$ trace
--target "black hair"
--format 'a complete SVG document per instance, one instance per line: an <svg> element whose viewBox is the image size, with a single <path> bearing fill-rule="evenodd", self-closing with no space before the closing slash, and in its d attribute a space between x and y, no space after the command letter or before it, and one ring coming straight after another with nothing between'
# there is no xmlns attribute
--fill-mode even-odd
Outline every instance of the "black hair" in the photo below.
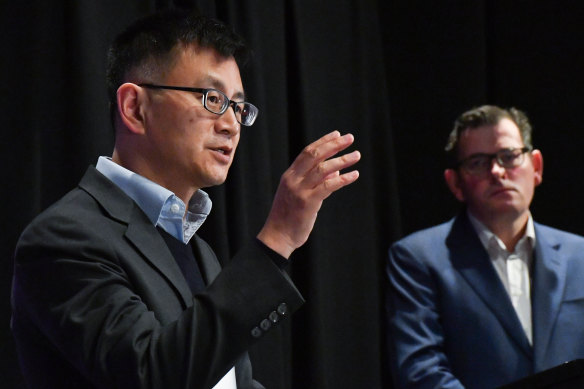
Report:
<svg viewBox="0 0 584 389"><path fill-rule="evenodd" d="M247 61L249 56L249 51L244 40L229 27L220 21L198 14L177 9L171 9L144 17L136 21L116 37L109 49L107 59L107 87L110 106L110 116L113 125L117 109L117 89L125 82L130 72L140 68L147 72L161 72L167 69L173 62L175 58L174 48L180 44L187 45L198 45L202 47L215 49L219 54L225 57L233 57L241 68Z"/></svg>
<svg viewBox="0 0 584 389"><path fill-rule="evenodd" d="M462 133L467 130L472 130L487 125L496 125L503 119L508 119L515 123L519 130L520 134L525 146L532 149L532 127L526 114L515 108L504 109L493 105L484 105L472 109L465 112L458 117L454 123L454 127L449 136L445 151L447 152L448 162L450 167L454 166L457 162L459 141Z"/></svg>

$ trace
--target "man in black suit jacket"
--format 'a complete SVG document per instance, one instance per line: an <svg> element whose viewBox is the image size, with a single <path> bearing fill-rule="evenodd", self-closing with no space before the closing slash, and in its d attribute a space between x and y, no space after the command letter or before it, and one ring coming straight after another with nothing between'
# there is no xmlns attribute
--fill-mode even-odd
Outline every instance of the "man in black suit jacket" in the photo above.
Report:
<svg viewBox="0 0 584 389"><path fill-rule="evenodd" d="M252 125L259 110L245 100L238 64L245 47L240 38L219 22L174 11L148 17L134 24L118 37L110 49L108 79L116 141L112 158L100 158L96 167L90 167L78 187L35 219L20 238L16 252L12 301L13 309L12 326L25 379L31 388L262 388L252 377L247 348L301 305L303 299L283 269L291 253L307 240L323 200L333 192L357 179L358 172L338 173L360 160L359 152L333 157L351 145L354 137L333 132L306 147L283 176L266 223L255 239L249 242L222 270L212 249L194 233L210 211L210 201L201 188L224 183L239 140L241 125Z"/></svg>

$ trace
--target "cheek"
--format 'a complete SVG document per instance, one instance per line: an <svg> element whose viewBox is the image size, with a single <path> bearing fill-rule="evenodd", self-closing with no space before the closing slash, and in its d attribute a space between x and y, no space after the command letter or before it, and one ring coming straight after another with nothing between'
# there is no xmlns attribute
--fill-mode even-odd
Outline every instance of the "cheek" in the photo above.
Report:
<svg viewBox="0 0 584 389"><path fill-rule="evenodd" d="M535 186L537 186L538 182L537 178L533 169L526 169L528 170L517 171L515 175L510 177L512 181L515 181L519 187L520 186L523 192L527 195L532 194L534 190Z"/></svg>
<svg viewBox="0 0 584 389"><path fill-rule="evenodd" d="M482 195L485 191L488 185L486 180L481 180L473 177L469 179L466 179L461 187L463 193L466 199L478 198L482 197Z"/></svg>
<svg viewBox="0 0 584 389"><path fill-rule="evenodd" d="M524 194L528 197L530 198L533 196L536 184L533 177L529 177L531 178L526 178L522 184Z"/></svg>

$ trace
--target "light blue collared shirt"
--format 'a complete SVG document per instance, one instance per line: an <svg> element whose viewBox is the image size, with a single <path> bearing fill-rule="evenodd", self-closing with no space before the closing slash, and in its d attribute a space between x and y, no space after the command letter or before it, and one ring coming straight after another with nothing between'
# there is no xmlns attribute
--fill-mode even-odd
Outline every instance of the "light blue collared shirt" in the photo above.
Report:
<svg viewBox="0 0 584 389"><path fill-rule="evenodd" d="M101 156L97 161L96 169L123 190L127 195L135 201L155 226L159 226L175 238L187 244L206 219L212 209L212 203L207 193L199 189L191 198L187 210L183 201L172 192L148 179L117 164L109 158Z"/></svg>

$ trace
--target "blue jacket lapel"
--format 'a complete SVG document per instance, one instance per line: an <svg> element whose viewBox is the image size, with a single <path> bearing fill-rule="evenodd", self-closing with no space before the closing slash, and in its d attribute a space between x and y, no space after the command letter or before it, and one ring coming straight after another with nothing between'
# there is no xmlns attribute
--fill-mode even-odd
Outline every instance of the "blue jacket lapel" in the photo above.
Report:
<svg viewBox="0 0 584 389"><path fill-rule="evenodd" d="M559 252L561 244L548 234L541 233L541 226L535 223L536 243L534 255L534 264L532 281L532 310L534 339L535 351L534 349L536 365L545 358L546 353L554 326L558 315L565 287L566 273L566 267L559 257Z"/></svg>
<svg viewBox="0 0 584 389"><path fill-rule="evenodd" d="M494 268L486 251L482 245L477 235L465 214L461 214L454 220L452 228L446 242L451 252L453 265L476 293L485 303L497 318L508 334L528 356L532 357L532 350L530 345L504 286Z"/></svg>

